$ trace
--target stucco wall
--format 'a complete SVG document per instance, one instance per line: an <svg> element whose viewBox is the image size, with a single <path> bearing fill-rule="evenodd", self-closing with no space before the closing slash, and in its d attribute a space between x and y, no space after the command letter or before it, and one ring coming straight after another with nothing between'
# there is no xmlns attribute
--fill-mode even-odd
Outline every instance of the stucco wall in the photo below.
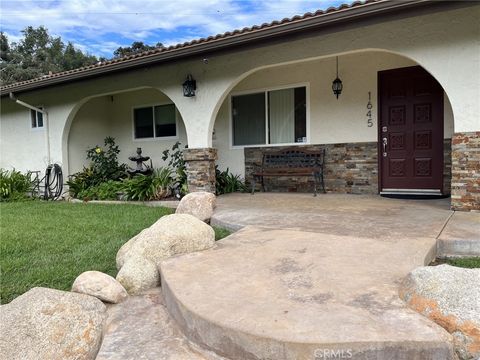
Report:
<svg viewBox="0 0 480 360"><path fill-rule="evenodd" d="M120 149L119 161L134 166L128 157L136 154L136 148L141 147L144 155L150 156L155 167L163 165L162 150L170 149L177 140L186 145L186 137L185 128L181 117L177 114L177 139L171 139L167 140L159 138L153 139L133 139L133 107L167 104L171 103L170 99L159 91L152 89L144 89L135 91L128 92L91 99L80 108L72 123L68 141L68 152L70 168L70 174L81 170L83 166L87 165L86 156L86 150L96 145L102 146L105 136L113 136Z"/></svg>
<svg viewBox="0 0 480 360"><path fill-rule="evenodd" d="M212 132L217 114L229 93L241 81L257 70L309 60L329 58L332 65L332 56L378 49L404 55L426 68L443 86L449 97L455 117L455 132L479 131L480 95L480 28L477 21L480 16L480 4L471 7L428 14L420 13L416 16L404 17L354 26L340 27L293 39L287 43L279 42L239 49L228 53L207 55L160 66L144 68L126 73L115 74L18 95L21 99L34 104L43 104L49 113L52 161L61 163L67 173L71 173L68 168L68 139L71 124L77 112L89 98L146 87L158 88L175 103L184 121L191 149L212 146ZM41 143L34 145L33 136L27 136L29 128L22 128L24 109L18 107L16 112L9 110L9 98L2 98L2 156L1 167L10 164L3 159L14 159L16 168L38 167L40 159L28 160L33 156L43 157ZM182 96L181 84L190 72L197 81L198 90L196 98L186 98ZM356 69L342 68L341 75L345 82L345 95L353 75L358 76ZM351 95L360 104L365 104L365 93ZM335 127L333 120L325 120L324 127ZM209 57L208 65L202 61L203 57ZM16 150L7 145L16 144ZM334 105L340 106L342 99ZM332 79L329 73L328 82Z"/></svg>
<svg viewBox="0 0 480 360"><path fill-rule="evenodd" d="M30 110L10 102L2 102L1 110L0 133L0 167L10 169L14 168L22 172L44 170L48 164L46 154L46 150L45 129L32 129L31 125ZM34 105L41 105L39 102Z"/></svg>
<svg viewBox="0 0 480 360"><path fill-rule="evenodd" d="M86 158L86 150L96 145L103 145L103 140L106 135L110 133L110 117L109 115L111 106L107 97L100 97L91 100L82 106L75 119L70 130L68 142L68 155L70 166L72 172L80 171L84 165L87 165Z"/></svg>

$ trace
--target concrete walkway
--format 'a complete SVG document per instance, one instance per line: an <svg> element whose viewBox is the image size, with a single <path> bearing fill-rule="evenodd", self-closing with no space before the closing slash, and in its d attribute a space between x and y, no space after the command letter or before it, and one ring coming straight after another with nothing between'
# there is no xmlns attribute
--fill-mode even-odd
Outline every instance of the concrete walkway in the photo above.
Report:
<svg viewBox="0 0 480 360"><path fill-rule="evenodd" d="M294 230L248 227L219 242L217 249L171 258L161 264L162 289L169 312L191 340L230 359L321 359L320 353L332 351L351 353L354 359L409 359L436 360L453 358L450 335L443 329L421 315L407 308L398 296L398 284L409 271L430 262L436 242L434 238L400 238L383 240L352 236L341 236Z"/></svg>
<svg viewBox="0 0 480 360"><path fill-rule="evenodd" d="M162 289L139 297L131 297L124 303L110 307L109 325L98 358L102 360L130 359L217 359L222 356L228 359L305 359L318 360L334 356L355 359L453 359L451 336L444 329L405 306L398 296L398 285L410 270L429 263L434 257L440 242L446 254L464 249L466 253L478 251L480 214L460 214L449 211L449 200L400 200L369 196L321 195L315 198L308 194L271 194L235 194L219 197L212 224L240 231L218 242L214 249L170 258L161 264Z"/></svg>
<svg viewBox="0 0 480 360"><path fill-rule="evenodd" d="M431 200L404 200L385 198L378 196L324 194L314 197L310 194L266 193L258 193L254 195L235 193L219 197L216 211L212 220L212 224L236 230L248 225L277 228L288 228L326 233L336 235L352 235L371 238L383 239L393 237L437 237L453 212L449 210L449 199Z"/></svg>

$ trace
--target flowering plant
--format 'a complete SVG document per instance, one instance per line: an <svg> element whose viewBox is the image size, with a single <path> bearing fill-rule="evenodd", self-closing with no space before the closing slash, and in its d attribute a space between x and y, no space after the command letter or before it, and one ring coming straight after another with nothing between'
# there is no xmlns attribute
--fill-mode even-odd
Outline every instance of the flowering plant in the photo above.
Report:
<svg viewBox="0 0 480 360"><path fill-rule="evenodd" d="M88 150L87 151L87 159L91 161L91 167L93 171L94 183L97 184L111 180L117 180L126 177L126 172L127 166L124 164L119 164L118 159L118 155L120 152L118 145L115 144L115 139L112 137L106 137L104 140L104 149L98 146L98 145Z"/></svg>

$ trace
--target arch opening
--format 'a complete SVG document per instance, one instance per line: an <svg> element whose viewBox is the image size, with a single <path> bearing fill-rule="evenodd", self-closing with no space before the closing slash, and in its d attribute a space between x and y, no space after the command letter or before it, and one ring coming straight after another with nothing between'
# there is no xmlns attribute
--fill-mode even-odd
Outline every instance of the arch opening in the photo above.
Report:
<svg viewBox="0 0 480 360"><path fill-rule="evenodd" d="M370 193L375 194L379 192L379 158L378 154L379 120L378 73L385 70L413 67L420 67L430 74L418 61L406 56L382 49L366 49L282 64L263 66L247 71L235 79L224 93L216 107L216 112L211 122L212 146L218 149L220 170L228 168L233 172L242 176L249 182L252 178L251 171L258 166L264 152L268 150L278 150L288 146L313 147L326 147L330 154L330 166L326 168L328 191L352 193ZM303 141L297 141L293 125L290 131L290 141L281 143L271 141L270 124L272 117L269 98L275 90L296 88L305 85L307 95L305 102L306 111L305 120L306 134ZM265 140L256 144L235 144L235 125L234 115L239 109L232 105L235 97L259 93L264 94L265 104L263 123L266 130ZM451 140L454 130L454 115L447 92L443 91L443 126L442 130L443 164L443 194L450 194L451 170ZM339 56L339 76L343 82L344 88L338 100L333 96L332 83L336 76L335 58ZM280 191L297 191L299 187L288 181ZM307 184L300 191L309 189L311 184ZM334 184L340 176L341 181Z"/></svg>
<svg viewBox="0 0 480 360"><path fill-rule="evenodd" d="M103 146L104 140L108 136L113 137L120 150L119 157L119 162L134 166L127 157L135 155L137 147L141 147L143 154L150 157L154 168L166 165L162 158L162 152L171 148L178 141L183 145L187 145L187 137L184 123L181 114L171 99L162 92L154 88L139 88L125 91L107 94L86 98L79 102L71 112L64 130L64 142L66 151L67 169L69 175L79 171L87 164L86 151L95 146Z"/></svg>

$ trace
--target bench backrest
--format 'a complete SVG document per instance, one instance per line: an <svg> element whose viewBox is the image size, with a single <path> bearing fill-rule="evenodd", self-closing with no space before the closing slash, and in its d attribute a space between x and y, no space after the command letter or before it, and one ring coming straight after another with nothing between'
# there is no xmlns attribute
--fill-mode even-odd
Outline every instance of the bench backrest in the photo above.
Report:
<svg viewBox="0 0 480 360"><path fill-rule="evenodd" d="M323 166L325 155L325 149L316 151L312 150L304 150L297 148L291 148L278 151L269 151L263 154L262 168L322 168Z"/></svg>

